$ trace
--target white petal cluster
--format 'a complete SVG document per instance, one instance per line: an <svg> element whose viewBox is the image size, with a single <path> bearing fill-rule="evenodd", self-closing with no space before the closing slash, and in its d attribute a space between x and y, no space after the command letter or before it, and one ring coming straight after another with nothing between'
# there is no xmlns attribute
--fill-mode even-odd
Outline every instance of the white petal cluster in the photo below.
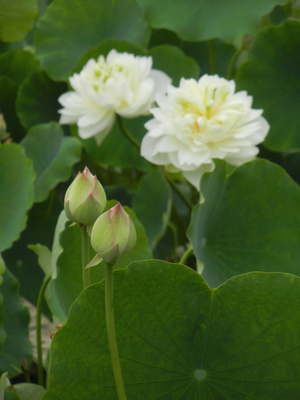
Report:
<svg viewBox="0 0 300 400"><path fill-rule="evenodd" d="M96 60L90 59L79 74L75 73L69 80L73 90L60 96L58 100L64 108L60 109L60 124L77 124L80 138L86 139L95 136L96 142L100 144L112 128L117 114L126 118L132 118L149 113L150 108L153 104L156 92L165 93L167 88L171 81L165 73L152 69L152 58L132 55L128 53L119 53L115 50L111 50L105 59L102 55Z"/></svg>
<svg viewBox="0 0 300 400"><path fill-rule="evenodd" d="M172 170L182 171L187 180L199 190L200 179L204 172L212 171L214 167L213 158L225 159L231 165L238 166L254 158L258 151L257 145L263 141L269 130L269 126L266 120L261 116L262 110L252 109L252 97L247 95L245 91L235 92L235 81L229 81L216 75L211 76L205 75L197 81L193 79L181 79L179 87L176 88L170 85L166 95L156 95L156 101L159 107L151 109L154 118L144 124L148 131L143 139L141 149L141 155L154 164L172 166Z"/></svg>

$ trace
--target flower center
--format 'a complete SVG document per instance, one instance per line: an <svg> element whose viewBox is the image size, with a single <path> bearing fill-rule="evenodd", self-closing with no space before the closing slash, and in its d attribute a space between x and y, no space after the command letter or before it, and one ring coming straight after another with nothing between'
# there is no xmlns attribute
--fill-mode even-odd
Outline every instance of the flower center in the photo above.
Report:
<svg viewBox="0 0 300 400"><path fill-rule="evenodd" d="M93 87L96 92L103 89L106 83L109 78L112 78L117 74L123 71L124 67L120 65L116 64L109 64L104 60L106 59L98 59L98 61L94 64L93 69L92 71L87 72L85 78Z"/></svg>
<svg viewBox="0 0 300 400"><path fill-rule="evenodd" d="M202 133L207 134L214 128L212 127L218 128L224 124L227 120L227 117L225 113L220 113L219 111L221 104L216 105L211 101L207 104L201 108L194 104L189 103L185 101L180 101L179 104L181 107L181 115L186 123L188 129L191 133L196 134Z"/></svg>
<svg viewBox="0 0 300 400"><path fill-rule="evenodd" d="M237 102L232 98L230 89L226 86L213 87L209 86L202 88L192 86L192 90L188 93L184 93L180 92L176 100L177 106L177 114L176 119L181 122L181 131L186 140L190 142L214 143L227 137L233 132L232 128L244 113L243 104ZM189 94L189 98L185 95Z"/></svg>

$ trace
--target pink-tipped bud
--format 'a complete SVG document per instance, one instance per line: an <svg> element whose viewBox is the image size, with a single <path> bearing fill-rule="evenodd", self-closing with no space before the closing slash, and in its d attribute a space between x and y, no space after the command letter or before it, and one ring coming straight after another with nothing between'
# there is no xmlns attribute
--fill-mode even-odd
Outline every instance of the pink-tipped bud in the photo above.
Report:
<svg viewBox="0 0 300 400"><path fill-rule="evenodd" d="M129 251L135 246L136 240L136 230L131 218L125 211L119 203L106 212L99 216L94 225L91 234L91 244L95 251L107 262L111 264L115 263L118 258Z"/></svg>
<svg viewBox="0 0 300 400"><path fill-rule="evenodd" d="M106 195L102 186L95 175L92 175L86 166L83 172L79 172L77 176L66 191L64 205L65 212L68 219L74 222L77 222L83 225L92 225L102 212L106 204Z"/></svg>

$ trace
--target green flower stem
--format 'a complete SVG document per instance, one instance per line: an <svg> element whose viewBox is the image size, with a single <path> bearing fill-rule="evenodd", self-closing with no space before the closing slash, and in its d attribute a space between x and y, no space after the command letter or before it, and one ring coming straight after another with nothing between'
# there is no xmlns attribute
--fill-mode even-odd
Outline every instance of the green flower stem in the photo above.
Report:
<svg viewBox="0 0 300 400"><path fill-rule="evenodd" d="M180 189L172 179L170 179L166 174L165 176L166 178L169 183L176 192L181 198L189 209L191 210L193 208L193 204L190 201Z"/></svg>
<svg viewBox="0 0 300 400"><path fill-rule="evenodd" d="M90 270L89 268L85 269L85 268L88 264L90 261L90 244L89 246L90 239L85 226L82 226L81 233L82 231L82 241L81 239L82 245L82 271L83 287L84 289L90 285L91 281L90 274Z"/></svg>
<svg viewBox="0 0 300 400"><path fill-rule="evenodd" d="M233 56L230 62L227 73L227 79L230 80L233 78L233 73L235 64L238 57L243 50L243 47L242 47L236 51Z"/></svg>
<svg viewBox="0 0 300 400"><path fill-rule="evenodd" d="M216 73L216 65L215 54L213 42L212 40L208 40L207 42L208 48L209 59L210 65L210 71L211 75L217 74Z"/></svg>
<svg viewBox="0 0 300 400"><path fill-rule="evenodd" d="M105 269L105 300L106 322L108 342L111 356L111 360L116 388L119 400L126 400L126 396L123 381L118 352L117 345L115 329L114 320L114 312L113 289L113 265L109 264L106 264Z"/></svg>
<svg viewBox="0 0 300 400"><path fill-rule="evenodd" d="M179 264L184 264L185 266L186 262L190 256L193 252L193 250L194 250L192 246L190 246L185 252L182 256L179 262Z"/></svg>
<svg viewBox="0 0 300 400"><path fill-rule="evenodd" d="M117 119L120 129L127 139L139 150L140 150L140 144L131 134L125 127L122 118L118 115L117 114Z"/></svg>
<svg viewBox="0 0 300 400"><path fill-rule="evenodd" d="M42 347L41 328L41 324L42 308L44 296L47 285L49 282L51 278L50 274L44 280L39 292L37 303L36 322L36 332L37 354L37 359L38 379L38 383L40 386L44 386L43 362L42 357Z"/></svg>

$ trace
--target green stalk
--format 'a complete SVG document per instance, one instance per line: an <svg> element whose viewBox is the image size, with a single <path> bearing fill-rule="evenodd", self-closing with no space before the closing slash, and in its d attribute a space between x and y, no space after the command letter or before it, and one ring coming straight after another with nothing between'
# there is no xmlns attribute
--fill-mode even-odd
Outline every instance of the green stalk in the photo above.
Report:
<svg viewBox="0 0 300 400"><path fill-rule="evenodd" d="M81 243L82 241L82 271L83 287L84 289L90 285L91 281L90 274L90 270L89 268L85 269L85 268L88 264L90 261L90 250L89 243L90 239L85 226L82 226L81 233L82 231L81 239L82 237Z"/></svg>
<svg viewBox="0 0 300 400"><path fill-rule="evenodd" d="M239 48L241 49L236 50L236 51L233 56L230 62L227 73L227 79L230 80L233 78L233 73L235 64L238 57L243 50L243 47Z"/></svg>
<svg viewBox="0 0 300 400"><path fill-rule="evenodd" d="M172 179L170 179L166 174L165 176L166 178L169 183L176 192L181 198L189 209L191 210L193 208L193 204L190 201L180 189Z"/></svg>
<svg viewBox="0 0 300 400"><path fill-rule="evenodd" d="M114 378L117 392L118 396L118 400L126 400L126 396L123 381L118 352L116 337L114 321L114 312L113 289L113 266L110 264L106 264L105 269L105 299L106 321L107 333L108 341L111 357Z"/></svg>
<svg viewBox="0 0 300 400"><path fill-rule="evenodd" d="M185 252L182 256L179 262L180 264L184 264L185 266L186 262L190 256L193 252L193 250L194 250L192 246L190 246Z"/></svg>
<svg viewBox="0 0 300 400"><path fill-rule="evenodd" d="M123 122L122 118L118 115L117 114L117 119L120 129L127 139L139 150L140 150L140 144L131 134L125 127L123 123Z"/></svg>
<svg viewBox="0 0 300 400"><path fill-rule="evenodd" d="M40 386L44 386L43 362L42 357L42 348L41 327L42 306L43 304L44 295L47 285L52 277L50 275L46 277L45 278L39 292L37 303L36 322L36 331L37 353L37 359L38 379L38 383Z"/></svg>
<svg viewBox="0 0 300 400"><path fill-rule="evenodd" d="M217 74L216 73L216 67L215 54L213 42L212 40L208 40L207 42L208 48L209 57L210 67L210 71L211 75Z"/></svg>

